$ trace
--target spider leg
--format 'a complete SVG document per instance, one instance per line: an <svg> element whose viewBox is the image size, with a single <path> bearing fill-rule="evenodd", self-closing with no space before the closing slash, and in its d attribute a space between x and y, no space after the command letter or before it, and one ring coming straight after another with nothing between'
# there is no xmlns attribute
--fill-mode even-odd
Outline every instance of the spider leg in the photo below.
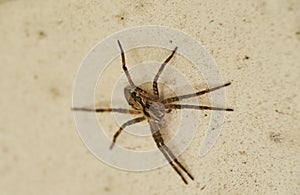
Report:
<svg viewBox="0 0 300 195"><path fill-rule="evenodd" d="M185 99L194 97L199 96L204 94L209 93L213 91L217 90L221 88L229 86L232 83L228 82L230 83L227 83L223 85L209 89L204 89L206 90L199 91L195 93L183 95L176 97L178 96L171 97L163 100L162 103L165 104L172 103L178 101L182 99Z"/></svg>
<svg viewBox="0 0 300 195"><path fill-rule="evenodd" d="M159 96L159 93L157 85L157 82L160 75L167 64L172 58L174 55L178 47L175 47L175 48L168 58L163 62L158 71L153 81L153 91L154 95L158 100Z"/></svg>
<svg viewBox="0 0 300 195"><path fill-rule="evenodd" d="M146 119L144 116L142 117L135 118L124 123L114 135L113 138L112 143L110 147L110 149L112 149L115 143L117 138L125 127L138 123L145 120Z"/></svg>
<svg viewBox="0 0 300 195"><path fill-rule="evenodd" d="M184 177L180 171L176 166L174 163L175 162L192 180L194 180L193 176L184 168L184 167L177 159L171 151L165 144L160 132L159 129L158 125L156 125L150 122L150 126L152 134L157 146L169 163L172 167L177 173L181 178L185 184L188 184L187 180Z"/></svg>
<svg viewBox="0 0 300 195"><path fill-rule="evenodd" d="M185 184L189 184L188 183L182 174L172 161L165 150L161 147L162 146L157 145L159 149L168 161L169 163L172 167L177 173L181 178Z"/></svg>
<svg viewBox="0 0 300 195"><path fill-rule="evenodd" d="M205 110L209 110L226 111L233 111L233 109L229 108L222 108L214 107L204 106L194 105L178 104L169 104L165 105L165 108L168 109L190 109Z"/></svg>
<svg viewBox="0 0 300 195"><path fill-rule="evenodd" d="M119 113L132 114L139 114L142 113L138 110L131 110L120 108L98 108L94 109L90 108L72 108L73 111L77 111L94 112L115 112Z"/></svg>
<svg viewBox="0 0 300 195"><path fill-rule="evenodd" d="M122 66L123 70L125 73L129 83L131 87L135 87L135 84L133 82L128 70L126 66L125 55L123 49L119 40L117 40L117 42L121 51Z"/></svg>
<svg viewBox="0 0 300 195"><path fill-rule="evenodd" d="M194 178L186 169L178 160L170 149L163 143L162 146L167 152L174 161L187 175L193 180L194 180Z"/></svg>

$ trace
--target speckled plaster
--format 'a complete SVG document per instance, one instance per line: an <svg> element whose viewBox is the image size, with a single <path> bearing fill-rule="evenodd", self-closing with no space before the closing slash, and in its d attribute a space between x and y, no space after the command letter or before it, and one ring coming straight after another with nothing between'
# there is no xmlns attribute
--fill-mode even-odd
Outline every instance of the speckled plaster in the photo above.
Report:
<svg viewBox="0 0 300 195"><path fill-rule="evenodd" d="M300 152L299 94L300 62L300 2L295 0L243 1L161 1L149 0L137 1L95 0L91 1L75 0L52 1L48 0L1 0L0 5L0 56L1 64L0 79L1 94L0 141L0 194L157 194L300 194L300 188ZM81 62L91 48L107 36L125 28L145 24L161 25L179 29L202 43L215 60L225 81L232 81L232 86L226 89L228 105L234 108L234 112L227 114L222 133L216 145L205 157L201 158L197 155L204 133L200 127L192 143L180 158L196 178L186 187L170 166L146 172L127 172L112 168L98 161L86 148L77 134L71 110L73 81ZM209 111L200 116L209 118ZM112 120L111 128L117 128Z"/></svg>

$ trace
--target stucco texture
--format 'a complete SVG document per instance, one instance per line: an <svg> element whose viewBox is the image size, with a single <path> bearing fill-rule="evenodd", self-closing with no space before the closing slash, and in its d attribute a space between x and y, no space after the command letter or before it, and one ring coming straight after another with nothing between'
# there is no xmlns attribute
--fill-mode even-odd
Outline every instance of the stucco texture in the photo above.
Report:
<svg viewBox="0 0 300 195"><path fill-rule="evenodd" d="M133 0L127 1L105 0L100 1L66 0L61 1L41 0L0 0L0 56L1 64L0 79L1 99L0 132L0 194L163 194L300 194L300 188L300 113L299 83L300 75L300 4L299 0L231 1L189 0L183 1ZM227 114L220 137L211 151L201 159L197 154L205 133L200 126L190 146L179 158L195 177L195 181L189 181L189 185L185 185L170 166L148 171L136 172L124 171L107 166L92 155L83 143L78 135L71 110L73 83L80 64L91 48L111 34L126 28L148 24L171 27L187 33L201 43L215 60L224 81L232 81L232 85L226 89L227 105L236 110ZM111 117L110 136L118 128ZM148 139L141 145L154 148L156 144ZM202 112L201 117L208 118L210 112ZM102 103L110 94L100 95ZM120 67L116 65L116 70L121 73ZM126 133L120 140L126 140ZM161 57L168 55L166 51ZM206 86L200 83L200 88Z"/></svg>

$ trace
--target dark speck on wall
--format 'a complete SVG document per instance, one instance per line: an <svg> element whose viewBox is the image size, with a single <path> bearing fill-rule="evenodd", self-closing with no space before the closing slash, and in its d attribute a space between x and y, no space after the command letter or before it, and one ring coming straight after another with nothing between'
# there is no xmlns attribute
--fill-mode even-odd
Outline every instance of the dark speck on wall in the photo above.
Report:
<svg viewBox="0 0 300 195"><path fill-rule="evenodd" d="M38 34L39 39L42 39L47 37L47 34L43 31L39 31Z"/></svg>
<svg viewBox="0 0 300 195"><path fill-rule="evenodd" d="M111 189L110 188L106 186L105 188L104 186L104 191L107 192L111 191Z"/></svg>
<svg viewBox="0 0 300 195"><path fill-rule="evenodd" d="M276 143L280 143L281 142L283 138L282 138L280 133L270 132L269 136L270 140Z"/></svg>
<svg viewBox="0 0 300 195"><path fill-rule="evenodd" d="M58 26L59 25L63 23L63 19L62 21L61 19L57 21Z"/></svg>
<svg viewBox="0 0 300 195"><path fill-rule="evenodd" d="M296 31L298 32L295 32L296 37L299 41L300 39L300 31Z"/></svg>
<svg viewBox="0 0 300 195"><path fill-rule="evenodd" d="M128 17L127 18L127 13L125 11L121 11L119 14L115 15L115 17L120 23L124 24L124 23Z"/></svg>
<svg viewBox="0 0 300 195"><path fill-rule="evenodd" d="M59 90L56 88L52 87L51 89L50 87L50 92L53 98L56 98L60 96L61 95Z"/></svg>
<svg viewBox="0 0 300 195"><path fill-rule="evenodd" d="M243 59L246 60L248 60L250 57L246 55L245 55Z"/></svg>

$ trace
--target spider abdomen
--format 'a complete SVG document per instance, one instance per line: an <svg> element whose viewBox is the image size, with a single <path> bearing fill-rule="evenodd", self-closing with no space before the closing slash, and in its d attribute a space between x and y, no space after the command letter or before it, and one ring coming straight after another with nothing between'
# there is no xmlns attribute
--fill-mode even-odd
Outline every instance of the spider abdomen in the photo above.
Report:
<svg viewBox="0 0 300 195"><path fill-rule="evenodd" d="M164 117L166 113L165 107L162 103L158 102L153 102L149 107L149 115L151 119L152 120L157 121L161 121Z"/></svg>

